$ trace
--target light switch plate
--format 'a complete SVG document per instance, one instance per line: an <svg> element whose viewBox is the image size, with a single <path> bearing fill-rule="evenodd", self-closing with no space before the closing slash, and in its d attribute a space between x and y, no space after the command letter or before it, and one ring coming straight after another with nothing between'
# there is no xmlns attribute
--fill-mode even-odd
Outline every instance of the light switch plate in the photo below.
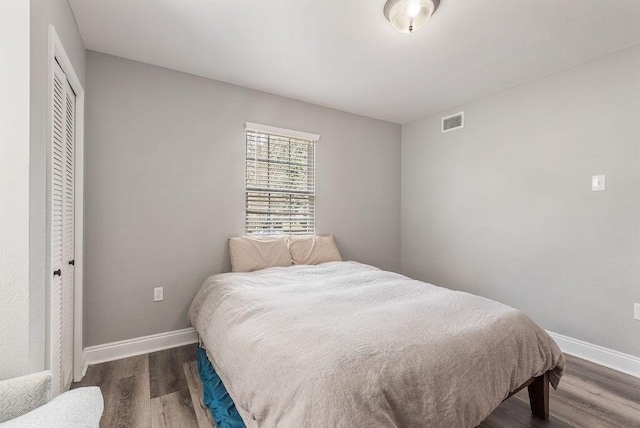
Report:
<svg viewBox="0 0 640 428"><path fill-rule="evenodd" d="M640 303L635 303L634 306L634 319L636 320L640 320Z"/></svg>
<svg viewBox="0 0 640 428"><path fill-rule="evenodd" d="M592 176L592 190L595 191L604 191L606 188L606 176L604 175L595 175L597 176Z"/></svg>

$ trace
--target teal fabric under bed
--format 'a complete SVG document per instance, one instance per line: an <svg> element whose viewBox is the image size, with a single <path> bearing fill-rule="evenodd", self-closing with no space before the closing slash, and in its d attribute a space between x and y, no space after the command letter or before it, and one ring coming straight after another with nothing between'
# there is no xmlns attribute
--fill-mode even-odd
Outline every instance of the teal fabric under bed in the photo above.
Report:
<svg viewBox="0 0 640 428"><path fill-rule="evenodd" d="M244 428L245 425L240 416L232 399L228 393L223 383L213 367L207 356L205 349L199 346L198 349L198 369L203 385L204 403L210 408L213 417L216 423L218 428Z"/></svg>

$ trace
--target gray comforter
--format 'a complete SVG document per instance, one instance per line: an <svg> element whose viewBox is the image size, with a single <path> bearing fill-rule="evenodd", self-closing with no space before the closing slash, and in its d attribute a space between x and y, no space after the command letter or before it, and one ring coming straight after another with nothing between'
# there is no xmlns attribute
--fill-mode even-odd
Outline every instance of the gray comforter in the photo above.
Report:
<svg viewBox="0 0 640 428"><path fill-rule="evenodd" d="M334 262L320 265L267 269L251 273L232 273L215 275L207 279L192 303L188 319L198 332L210 359L223 381L248 427L474 427L493 411L508 394L530 378L551 370L551 383L556 387L563 373L564 359L562 352L548 334L520 311L484 298L435 286L355 262Z"/></svg>

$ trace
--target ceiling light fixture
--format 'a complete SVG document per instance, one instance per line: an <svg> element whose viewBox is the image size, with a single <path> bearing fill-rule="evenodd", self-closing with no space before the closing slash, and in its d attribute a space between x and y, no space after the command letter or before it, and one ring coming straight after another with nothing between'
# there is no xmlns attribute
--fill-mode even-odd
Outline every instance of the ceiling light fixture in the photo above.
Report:
<svg viewBox="0 0 640 428"><path fill-rule="evenodd" d="M387 0L384 9L384 14L391 24L393 28L402 33L412 33L417 31L426 25L432 15L439 6L440 0Z"/></svg>

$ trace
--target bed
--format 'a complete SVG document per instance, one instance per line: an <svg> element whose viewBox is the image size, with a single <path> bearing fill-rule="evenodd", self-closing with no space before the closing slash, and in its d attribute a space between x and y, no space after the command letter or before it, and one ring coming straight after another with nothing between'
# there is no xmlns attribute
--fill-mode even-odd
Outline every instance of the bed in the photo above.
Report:
<svg viewBox="0 0 640 428"><path fill-rule="evenodd" d="M550 336L520 311L488 299L439 287L355 262L332 262L311 266L276 267L249 273L225 273L209 277L195 297L189 312L189 321L197 331L206 354L226 388L246 426L287 427L329 426L474 427L487 417L501 402L523 387L529 387L532 411L542 418L548 417L548 384L556 388L564 371L564 356Z"/></svg>

